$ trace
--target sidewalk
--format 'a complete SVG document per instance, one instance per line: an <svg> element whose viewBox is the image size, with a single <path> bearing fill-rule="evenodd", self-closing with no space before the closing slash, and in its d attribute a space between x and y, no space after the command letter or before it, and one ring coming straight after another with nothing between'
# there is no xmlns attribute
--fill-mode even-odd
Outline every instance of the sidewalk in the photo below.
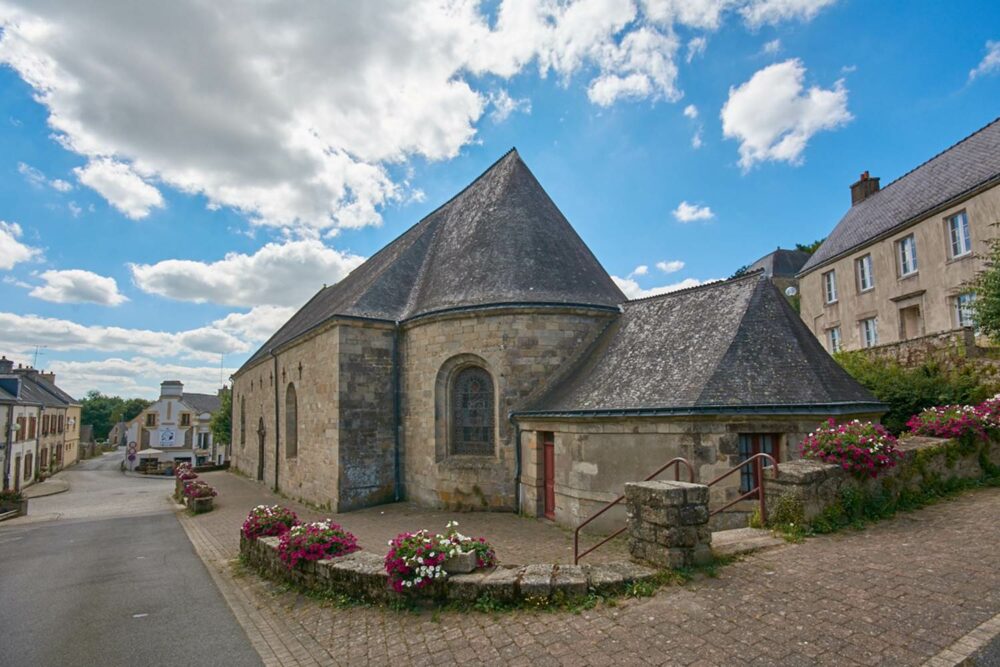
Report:
<svg viewBox="0 0 1000 667"><path fill-rule="evenodd" d="M30 499L43 497L65 492L70 489L70 485L68 481L58 477L52 477L42 482L38 482L27 487L22 490L22 495L26 498Z"/></svg>
<svg viewBox="0 0 1000 667"><path fill-rule="evenodd" d="M1000 515L1000 489L985 489L857 531L848 531L761 553L721 569L717 578L664 589L652 598L620 600L615 606L604 604L580 613L518 611L510 613L407 613L378 608L336 608L282 589L251 574L234 575L232 564L238 553L238 532L245 504L279 502L264 487L227 473L231 480L209 480L220 487L219 510L197 516L179 515L189 537L267 665L453 664L522 665L698 664L703 665L882 665L954 664L986 644L1000 627L1000 537L993 518ZM353 528L360 513L343 515L346 525ZM227 494L241 494L239 502L227 501ZM535 547L524 543L525 554Z"/></svg>

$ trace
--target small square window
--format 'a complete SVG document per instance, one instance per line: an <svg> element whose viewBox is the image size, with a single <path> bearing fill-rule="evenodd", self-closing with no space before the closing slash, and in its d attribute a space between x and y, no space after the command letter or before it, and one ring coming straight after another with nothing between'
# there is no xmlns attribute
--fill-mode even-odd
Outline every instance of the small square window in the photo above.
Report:
<svg viewBox="0 0 1000 667"><path fill-rule="evenodd" d="M861 293L872 289L874 285L872 267L872 259L870 253L856 260L858 284L858 288Z"/></svg>
<svg viewBox="0 0 1000 667"><path fill-rule="evenodd" d="M825 301L828 304L833 303L837 301L836 274L836 270L832 270L823 274L823 281Z"/></svg>
<svg viewBox="0 0 1000 667"><path fill-rule="evenodd" d="M904 277L917 273L918 267L915 238L912 234L905 237L897 242L899 261L900 276Z"/></svg>
<svg viewBox="0 0 1000 667"><path fill-rule="evenodd" d="M182 413L180 419L180 426L190 426L191 421L190 417L191 417L189 413Z"/></svg>
<svg viewBox="0 0 1000 667"><path fill-rule="evenodd" d="M156 426L156 413L147 413L145 421L147 427Z"/></svg>
<svg viewBox="0 0 1000 667"><path fill-rule="evenodd" d="M841 332L840 327L832 327L827 332L828 346L830 353L836 353L841 351Z"/></svg>
<svg viewBox="0 0 1000 667"><path fill-rule="evenodd" d="M952 259L968 255L971 251L971 241L967 213L961 212L947 219L951 252Z"/></svg>

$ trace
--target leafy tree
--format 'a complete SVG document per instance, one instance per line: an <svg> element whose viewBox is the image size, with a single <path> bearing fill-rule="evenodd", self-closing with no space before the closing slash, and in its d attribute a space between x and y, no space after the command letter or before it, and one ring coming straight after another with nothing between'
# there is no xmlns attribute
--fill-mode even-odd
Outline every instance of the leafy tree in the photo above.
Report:
<svg viewBox="0 0 1000 667"><path fill-rule="evenodd" d="M910 417L928 407L949 404L977 404L997 392L998 378L988 366L977 365L962 357L929 360L915 367L906 367L894 360L878 357L870 357L865 351L840 352L834 357L856 380L889 406L889 411L882 417L882 423L894 434L902 433Z"/></svg>
<svg viewBox="0 0 1000 667"><path fill-rule="evenodd" d="M210 424L214 442L221 444L230 444L231 440L232 424L232 396L230 387L224 387L220 393L220 407L213 413Z"/></svg>
<svg viewBox="0 0 1000 667"><path fill-rule="evenodd" d="M114 424L120 421L127 421L135 417L151 403L140 398L123 399L117 396L107 396L96 390L90 390L81 402L81 423L93 426L94 438L100 440L105 440Z"/></svg>
<svg viewBox="0 0 1000 667"><path fill-rule="evenodd" d="M808 253L810 255L816 252L820 245L824 242L825 238L821 238L816 240L811 243L805 244L800 243L796 243L795 248L796 250Z"/></svg>
<svg viewBox="0 0 1000 667"><path fill-rule="evenodd" d="M743 265L736 270L728 279L732 279L740 277L746 274L749 270L749 265Z"/></svg>
<svg viewBox="0 0 1000 667"><path fill-rule="evenodd" d="M973 316L977 327L995 343L1000 343L1000 240L994 239L989 242L989 251L984 262L984 269L979 271L969 287L976 295L972 305Z"/></svg>

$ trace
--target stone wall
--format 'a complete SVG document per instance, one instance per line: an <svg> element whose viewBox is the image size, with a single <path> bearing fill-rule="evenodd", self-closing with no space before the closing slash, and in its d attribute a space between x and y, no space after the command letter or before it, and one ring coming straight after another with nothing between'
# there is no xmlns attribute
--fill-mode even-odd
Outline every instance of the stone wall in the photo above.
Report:
<svg viewBox="0 0 1000 667"><path fill-rule="evenodd" d="M885 358L894 360L905 366L917 366L930 359L947 364L959 359L982 359L987 362L988 349L985 338L979 340L971 327L961 328L863 349L865 354L874 358Z"/></svg>
<svg viewBox="0 0 1000 667"><path fill-rule="evenodd" d="M629 551L634 559L663 568L683 568L707 563L712 560L711 543L712 536L709 527L709 487L685 482L652 481L626 484L625 497Z"/></svg>
<svg viewBox="0 0 1000 667"><path fill-rule="evenodd" d="M777 477L769 473L765 475L766 496L771 523L784 523L797 520L810 523L841 503L844 496L865 497L882 497L887 502L897 501L906 494L918 494L955 481L979 480L988 474L991 467L1000 467L1000 444L992 442L950 440L924 437L910 437L900 441L899 446L904 455L903 460L874 479L867 478L859 479L836 465L810 460L800 460L781 465Z"/></svg>
<svg viewBox="0 0 1000 667"><path fill-rule="evenodd" d="M402 336L402 422L406 497L425 505L470 510L509 510L514 508L515 458L513 428L507 416L531 393L560 370L567 360L590 343L612 316L607 312L582 309L510 308L491 311L479 311L419 320L405 325ZM450 375L466 364L480 365L492 375L496 404L494 419L496 450L494 456L453 456L448 451L447 417Z"/></svg>
<svg viewBox="0 0 1000 667"><path fill-rule="evenodd" d="M574 527L624 492L626 483L640 481L674 457L685 457L695 466L695 482L705 483L736 466L739 461L738 441L740 433L769 433L778 435L779 460L784 461L798 454L798 444L823 420L819 417L739 416L712 415L703 417L668 417L620 419L596 418L574 420L528 419L522 421L522 511L532 516L541 516L544 485L541 432L553 432L555 441L555 468L556 522ZM753 503L740 503L731 511L713 517L712 529L745 527ZM711 505L723 505L739 496L739 475L735 474L711 489ZM599 534L619 529L625 522L625 507L618 506L587 527ZM673 479L673 471L668 471L659 479ZM681 480L689 479L684 471Z"/></svg>

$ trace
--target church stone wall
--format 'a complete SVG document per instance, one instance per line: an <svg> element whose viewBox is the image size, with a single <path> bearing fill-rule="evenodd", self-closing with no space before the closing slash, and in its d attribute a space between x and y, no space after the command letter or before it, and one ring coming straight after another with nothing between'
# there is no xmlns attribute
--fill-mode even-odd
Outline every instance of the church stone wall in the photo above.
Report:
<svg viewBox="0 0 1000 667"><path fill-rule="evenodd" d="M555 520L563 525L576 526L622 493L626 483L640 481L674 457L685 457L695 467L695 482L704 483L733 468L739 462L738 441L740 433L762 433L781 434L779 462L798 457L798 446L802 439L822 421L822 417L757 417L712 415L704 417L669 417L614 419L547 420L526 418L521 421L523 466L521 480L522 512L535 516L543 516L544 488L542 440L539 434L546 431L554 433ZM711 489L711 508L720 507L739 496L739 475L734 474ZM596 532L609 532L625 525L624 507L617 506L589 526ZM741 504L729 519L731 523L746 525L746 515L754 506ZM717 528L738 527L718 518L712 525ZM673 480L673 471L669 470L659 478ZM681 481L688 481L686 469L682 469Z"/></svg>
<svg viewBox="0 0 1000 667"><path fill-rule="evenodd" d="M425 505L466 509L513 509L515 461L512 425L507 418L511 411L599 333L612 315L590 309L472 311L456 316L420 320L407 325L402 335L401 353L403 377L402 421L406 498ZM439 374L447 362L461 355L478 358L493 377L496 398L495 437L497 445L495 456L450 456L446 440L447 382L439 389Z"/></svg>
<svg viewBox="0 0 1000 667"><path fill-rule="evenodd" d="M269 359L246 371L233 380L233 438L231 466L252 479L257 479L259 455L258 427L259 421L263 416L265 433L265 474L264 479L272 486L274 481L273 468L275 419L274 408L273 361ZM245 401L245 437L241 437L241 423L240 411L241 401Z"/></svg>

